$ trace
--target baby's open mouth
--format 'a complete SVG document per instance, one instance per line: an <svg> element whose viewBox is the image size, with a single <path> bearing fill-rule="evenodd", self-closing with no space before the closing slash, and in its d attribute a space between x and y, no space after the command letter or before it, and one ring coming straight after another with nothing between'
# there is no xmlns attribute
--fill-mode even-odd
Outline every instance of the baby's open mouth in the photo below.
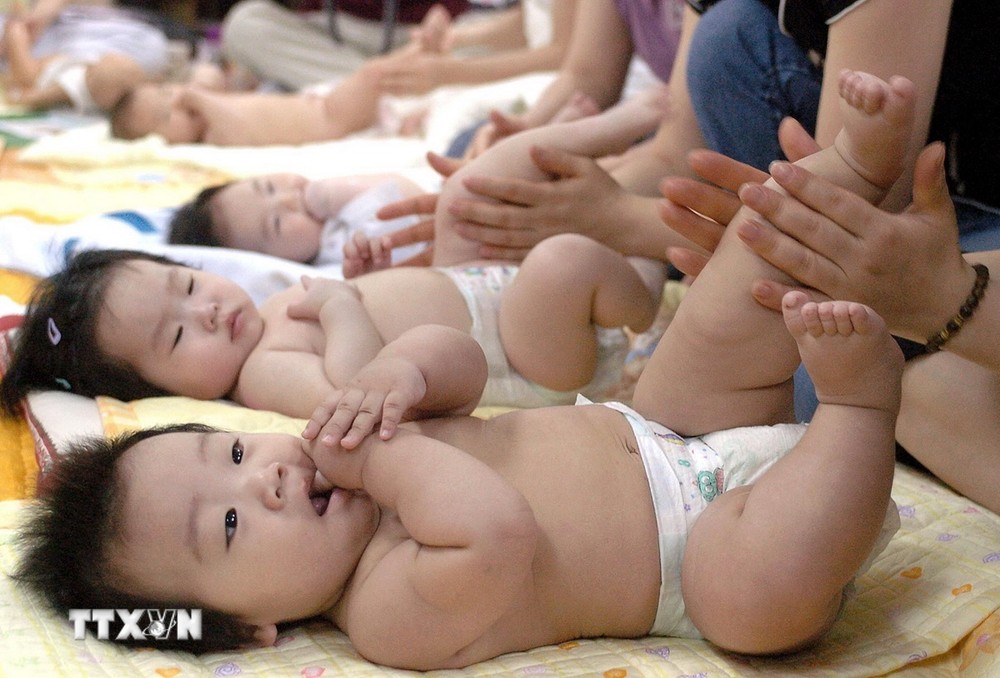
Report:
<svg viewBox="0 0 1000 678"><path fill-rule="evenodd" d="M311 503L318 516L323 516L328 508L331 496L337 488L331 483L317 470L311 483L308 488L308 496Z"/></svg>
<svg viewBox="0 0 1000 678"><path fill-rule="evenodd" d="M331 494L332 494L333 490L329 490L324 492L310 495L310 501L318 516L323 516L328 508Z"/></svg>

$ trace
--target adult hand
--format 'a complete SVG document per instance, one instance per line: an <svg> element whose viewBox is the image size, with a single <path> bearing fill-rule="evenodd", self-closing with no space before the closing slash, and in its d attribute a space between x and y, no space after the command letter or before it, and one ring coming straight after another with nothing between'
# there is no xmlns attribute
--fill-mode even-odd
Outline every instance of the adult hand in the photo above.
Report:
<svg viewBox="0 0 1000 678"><path fill-rule="evenodd" d="M471 160L480 155L493 145L502 139L530 128L526 120L521 116L507 114L494 109L489 113L489 121L481 126L474 135L463 156L465 160Z"/></svg>
<svg viewBox="0 0 1000 678"><path fill-rule="evenodd" d="M976 274L960 253L956 218L944 175L945 146L936 142L922 150L914 169L913 202L903 213L895 214L883 211L850 192L789 163L774 163L771 176L789 195L757 185L744 186L740 191L742 201L770 223L755 219L740 224L737 233L742 240L761 257L800 282L829 296L866 303L883 316L893 333L920 342L941 329L961 305L973 283ZM758 281L753 288L754 297L761 303L775 309L787 287L771 281Z"/></svg>
<svg viewBox="0 0 1000 678"><path fill-rule="evenodd" d="M464 178L463 185L471 192L497 202L457 198L450 207L450 213L456 218L455 229L462 237L482 243L480 253L483 257L514 260L522 259L535 244L552 235L568 232L582 233L613 247L621 215L618 201L626 195L624 189L591 158L575 155L551 148L533 147L530 156L537 167L554 178L550 181L531 181L500 177L470 176Z"/></svg>
<svg viewBox="0 0 1000 678"><path fill-rule="evenodd" d="M661 191L666 199L660 206L660 218L676 232L709 252L714 250L722 236L725 227L742 205L737 194L739 187L746 182L763 182L769 177L766 173L719 153L699 148L688 154L688 162L694 173L709 183L681 177L667 177L661 184ZM785 118L779 128L779 141L786 156L794 161L818 151L820 146L795 119ZM690 249L675 247L668 250L668 257L673 265L686 274L696 276L707 262L708 256Z"/></svg>
<svg viewBox="0 0 1000 678"><path fill-rule="evenodd" d="M426 217L412 225L387 234L388 248L393 249L423 242L432 243L434 236L434 218L439 194L427 193L391 203L380 208L375 214L379 219L386 220L407 216L421 216ZM464 161L441 156L430 151L427 155L428 163L443 177L447 178L464 165ZM393 265L404 266L430 265L433 254L433 246L429 243L426 249L415 255Z"/></svg>
<svg viewBox="0 0 1000 678"><path fill-rule="evenodd" d="M443 84L442 74L447 65L452 61L451 57L426 53L407 54L405 58L393 58L380 64L379 87L383 93L399 96L413 96L423 94L432 90Z"/></svg>

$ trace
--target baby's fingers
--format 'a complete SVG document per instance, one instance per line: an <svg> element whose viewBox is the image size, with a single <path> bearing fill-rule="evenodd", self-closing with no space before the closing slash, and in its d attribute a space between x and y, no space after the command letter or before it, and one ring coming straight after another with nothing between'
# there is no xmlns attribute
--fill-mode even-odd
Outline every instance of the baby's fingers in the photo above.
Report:
<svg viewBox="0 0 1000 678"><path fill-rule="evenodd" d="M301 435L305 439L310 440L315 439L324 428L332 419L339 407L345 397L350 394L338 389L315 408Z"/></svg>
<svg viewBox="0 0 1000 678"><path fill-rule="evenodd" d="M386 397L382 409L381 424L379 433L379 437L383 440L388 440L394 435L408 408L408 400L404 395L397 391L391 391Z"/></svg>
<svg viewBox="0 0 1000 678"><path fill-rule="evenodd" d="M371 392L366 395L352 418L349 429L337 441L329 440L324 436L321 442L331 445L338 443L345 449L353 449L359 445L366 436L373 432L382 415L382 409L386 394L378 392Z"/></svg>

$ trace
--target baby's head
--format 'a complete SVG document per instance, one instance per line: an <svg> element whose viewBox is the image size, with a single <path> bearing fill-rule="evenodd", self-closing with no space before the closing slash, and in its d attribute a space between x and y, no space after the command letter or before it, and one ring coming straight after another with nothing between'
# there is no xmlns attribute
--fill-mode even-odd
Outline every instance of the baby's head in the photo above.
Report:
<svg viewBox="0 0 1000 678"><path fill-rule="evenodd" d="M42 281L31 298L24 323L19 331L11 367L0 385L0 402L9 414L17 411L18 402L33 389L62 389L87 396L106 395L125 400L172 393L209 400L226 396L234 388L241 367L263 333L263 323L251 298L235 283L220 276L193 269L163 257L127 250L85 250L71 257L64 270Z"/></svg>
<svg viewBox="0 0 1000 678"><path fill-rule="evenodd" d="M309 181L301 175L280 173L245 179L205 189L190 203L181 207L171 222L170 243L177 244L220 246L259 252L273 256L305 263L312 261L319 252L324 220L316 218L308 209L305 194Z"/></svg>
<svg viewBox="0 0 1000 678"><path fill-rule="evenodd" d="M128 140L138 139L152 133L160 134L168 143L175 144L200 142L203 132L203 122L181 102L183 90L181 85L148 82L136 85L128 89L110 109L111 132L113 137Z"/></svg>
<svg viewBox="0 0 1000 678"><path fill-rule="evenodd" d="M202 642L174 640L175 648L195 652L273 643L277 624L313 617L330 611L339 600L379 522L379 507L365 494L334 489L317 473L299 438L280 434L236 434L194 424L134 432L111 440L95 439L80 445L56 465L49 492L41 497L20 537L23 555L14 577L47 600L61 614L72 608L197 608L202 610Z"/></svg>

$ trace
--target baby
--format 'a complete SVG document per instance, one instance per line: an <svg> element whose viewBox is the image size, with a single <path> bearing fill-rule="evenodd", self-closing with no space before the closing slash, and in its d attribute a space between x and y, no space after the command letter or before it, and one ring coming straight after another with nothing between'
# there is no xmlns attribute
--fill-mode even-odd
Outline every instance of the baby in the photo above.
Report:
<svg viewBox="0 0 1000 678"><path fill-rule="evenodd" d="M483 346L490 361L490 380L482 404L530 406L572 401L577 390L596 398L617 384L628 345L621 326L641 332L653 323L665 275L661 262L630 261L601 244L573 233L541 242L520 264L479 265L463 252L464 243L444 216L438 218L434 268L397 268L375 271L350 281L310 280L268 298L258 311L243 289L223 278L137 252L83 252L41 286L29 308L23 338L18 341L12 368L0 387L1 400L11 413L29 389L69 383L74 392L126 399L168 393L207 399L227 397L247 406L306 418L331 389L344 386L378 351L418 324L442 324L470 334ZM598 116L544 129L575 149L600 153L626 143L652 127L662 112L662 99L652 95L633 99ZM487 168L532 171L511 157L524 155L541 131L499 146L476 161Z"/></svg>
<svg viewBox="0 0 1000 678"><path fill-rule="evenodd" d="M122 139L136 139L151 133L160 134L169 144L202 143L224 146L255 146L281 144L298 144L337 139L370 127L377 122L383 69L394 60L408 60L416 50L437 53L445 50L440 11L428 15L420 26L421 38L379 59L370 60L331 87L325 85L307 88L297 93L213 91L200 86L146 83L131 88L111 109L111 131L113 136Z"/></svg>
<svg viewBox="0 0 1000 678"><path fill-rule="evenodd" d="M354 232L361 232L368 238L375 238L408 225L414 217L382 221L374 215L381 206L422 193L420 185L399 174L360 175L311 181L302 175L279 173L244 179L206 188L192 201L179 208L171 220L169 242L173 244L225 247L253 251L317 266L342 263L345 248ZM396 251L402 258L417 252L418 247Z"/></svg>
<svg viewBox="0 0 1000 678"><path fill-rule="evenodd" d="M768 654L795 651L819 640L841 611L845 588L899 525L890 500L902 357L880 318L860 303L810 302L801 291L786 294L781 315L755 305L749 293L754 279L781 275L741 245L731 229L689 293L639 381L633 409L614 403L518 410L486 421L464 417L432 418L395 427L400 411L453 412L468 397L463 380L485 380L486 365L467 335L445 327L417 327L403 350L381 352L359 372L352 387L333 394L317 410L300 441L290 436L249 435L185 426L94 443L67 459L52 494L25 533L28 549L17 574L57 608L191 606L205 609L202 644L173 639L173 647L195 651L274 642L279 623L323 615L344 631L362 656L381 664L423 670L461 667L502 654L582 637L664 635L707 639L730 652ZM901 157L912 121L914 91L911 83L852 73L841 80L846 123L836 147L821 152L806 162L875 199L898 177ZM791 424L791 378L800 357L816 384L821 407L810 426ZM756 218L744 209L737 220Z"/></svg>

